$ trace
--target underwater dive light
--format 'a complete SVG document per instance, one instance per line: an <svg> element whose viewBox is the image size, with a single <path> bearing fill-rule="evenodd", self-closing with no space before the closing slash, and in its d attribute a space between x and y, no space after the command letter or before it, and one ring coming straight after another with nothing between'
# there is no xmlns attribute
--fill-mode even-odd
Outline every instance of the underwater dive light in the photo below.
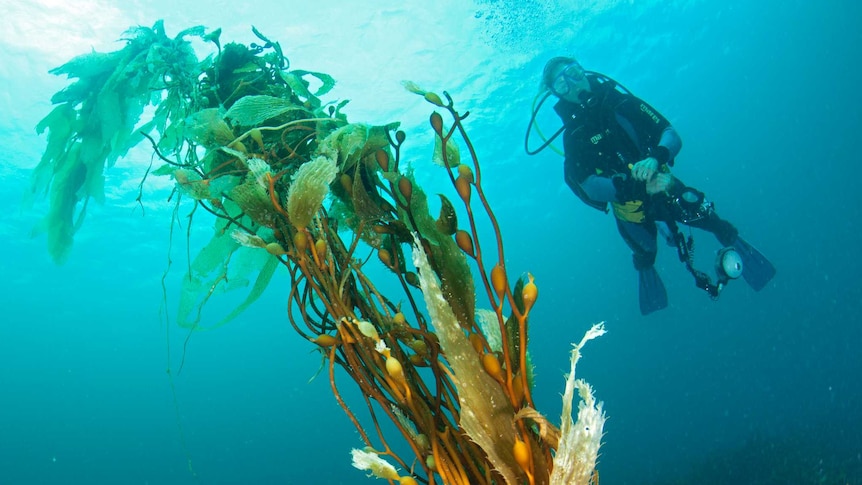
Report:
<svg viewBox="0 0 862 485"><path fill-rule="evenodd" d="M719 280L736 279L742 275L743 269L743 264L740 254L732 247L725 247L718 251L716 262L716 272L719 276Z"/></svg>

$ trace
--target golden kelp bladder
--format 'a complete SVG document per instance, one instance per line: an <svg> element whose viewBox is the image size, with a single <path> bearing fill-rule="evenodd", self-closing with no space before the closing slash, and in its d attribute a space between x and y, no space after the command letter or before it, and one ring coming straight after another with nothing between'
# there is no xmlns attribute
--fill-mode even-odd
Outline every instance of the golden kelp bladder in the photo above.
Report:
<svg viewBox="0 0 862 485"><path fill-rule="evenodd" d="M396 123L380 127L348 122L341 110L345 103L324 103L319 99L335 82L326 74L292 69L279 44L254 31L264 45L221 44L218 30L208 34L200 27L185 30L171 40L158 21L152 29L132 28L122 51L78 57L55 71L79 79L53 98L59 106L39 124L49 131L48 148L34 176L34 192L51 192L51 217L63 224L48 246L57 261L64 258L88 197L99 198L101 171L140 137L147 137L163 166L152 172L176 180L173 201L192 201L191 223L200 225L199 209L213 215L216 230L212 239L189 264L180 299L180 324L193 330L223 325L254 302L280 267L290 276L288 318L295 331L318 347L324 356L333 393L367 446L353 451L354 465L392 483L499 484L591 483L605 418L588 385L573 376L583 343L605 331L596 325L573 350L560 429L534 409L528 346L529 315L539 293L532 277L512 280L505 265L502 235L483 189L479 159L451 97L424 91L410 82L406 87L440 109L429 117L437 146L434 159L454 189L451 198L462 203L467 221L459 221L454 204L444 195L439 217L432 216L425 193L401 163L405 136ZM218 288L230 288L231 282L254 277L254 282L242 304L215 323L206 324L200 312ZM362 424L342 398L337 377L346 375L358 385L372 420ZM214 44L217 53L199 62L184 37L196 35ZM489 245L480 239L476 224L479 217L489 220L495 237ZM388 272L369 271L376 263L358 253L370 247ZM153 118L134 130L147 103L156 104ZM385 294L379 289L384 278L396 278L397 289ZM384 433L380 421L388 418L400 436ZM577 423L571 417L575 390L580 394ZM400 452L393 451L392 439L406 441ZM309 90L311 77L322 85L314 94ZM476 308L483 300L489 309Z"/></svg>

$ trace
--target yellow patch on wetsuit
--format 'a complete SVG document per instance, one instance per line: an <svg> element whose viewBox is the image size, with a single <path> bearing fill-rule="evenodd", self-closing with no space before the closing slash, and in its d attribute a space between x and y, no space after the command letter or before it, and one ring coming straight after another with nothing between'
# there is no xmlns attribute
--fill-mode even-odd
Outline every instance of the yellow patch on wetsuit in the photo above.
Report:
<svg viewBox="0 0 862 485"><path fill-rule="evenodd" d="M619 219L627 222L638 223L642 223L646 217L643 210L643 201L637 200L629 201L624 203L612 202L613 214Z"/></svg>

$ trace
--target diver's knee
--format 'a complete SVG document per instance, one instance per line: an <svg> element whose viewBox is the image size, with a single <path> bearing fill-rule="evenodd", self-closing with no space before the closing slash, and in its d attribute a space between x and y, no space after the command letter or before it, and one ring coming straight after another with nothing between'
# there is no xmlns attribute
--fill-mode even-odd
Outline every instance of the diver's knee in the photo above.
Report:
<svg viewBox="0 0 862 485"><path fill-rule="evenodd" d="M647 269L653 266L655 262L657 252L634 252L633 255L633 262L635 269L639 271Z"/></svg>

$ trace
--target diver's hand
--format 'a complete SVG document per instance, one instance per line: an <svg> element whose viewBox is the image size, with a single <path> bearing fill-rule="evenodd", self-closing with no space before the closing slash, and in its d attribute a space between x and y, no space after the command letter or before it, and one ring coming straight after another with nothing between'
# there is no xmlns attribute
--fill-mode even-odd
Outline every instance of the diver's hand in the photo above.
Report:
<svg viewBox="0 0 862 485"><path fill-rule="evenodd" d="M668 173L657 173L646 182L646 191L648 195L653 195L662 192L667 192L671 188L672 182L672 176Z"/></svg>
<svg viewBox="0 0 862 485"><path fill-rule="evenodd" d="M647 181L651 180L658 170L659 164L656 158L649 157L636 163L632 166L631 171L633 178L640 181Z"/></svg>

